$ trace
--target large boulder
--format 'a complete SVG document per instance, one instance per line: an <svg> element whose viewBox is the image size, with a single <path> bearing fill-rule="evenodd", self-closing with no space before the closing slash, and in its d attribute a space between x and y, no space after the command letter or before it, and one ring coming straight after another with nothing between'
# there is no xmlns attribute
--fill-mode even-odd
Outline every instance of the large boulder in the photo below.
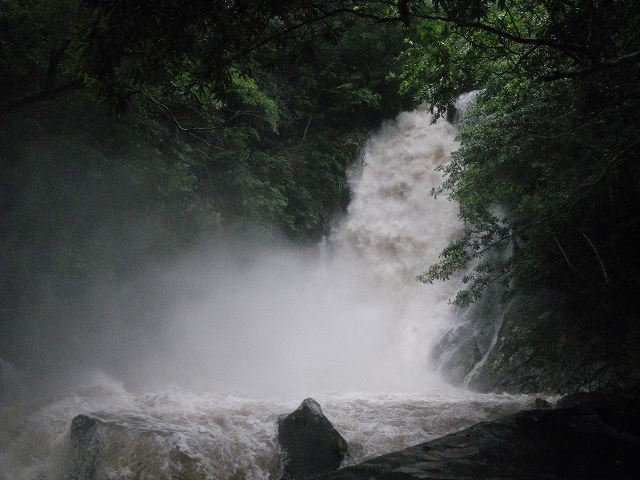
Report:
<svg viewBox="0 0 640 480"><path fill-rule="evenodd" d="M174 436L171 432L157 430L151 425L145 425L143 420L136 418L112 418L89 415L77 415L71 422L69 441L69 458L64 480L105 480L111 478L152 478L158 480L202 480L208 478L202 465L193 457L181 450L180 436Z"/></svg>
<svg viewBox="0 0 640 480"><path fill-rule="evenodd" d="M93 480L95 477L96 465L99 454L100 441L97 434L98 427L105 425L100 420L84 415L78 415L72 419L70 430L70 457L69 468L65 476L65 480Z"/></svg>
<svg viewBox="0 0 640 480"><path fill-rule="evenodd" d="M311 398L306 398L295 411L279 420L278 431L278 437L282 451L283 479L302 480L316 475L333 471L338 469L348 449L347 443L324 415L319 404Z"/></svg>
<svg viewBox="0 0 640 480"><path fill-rule="evenodd" d="M636 398L622 396L590 399L583 396L566 399L559 403L568 407L526 411L488 422L483 422L462 431L379 457L320 477L326 480L417 480L435 479L464 480L514 479L529 480L545 479L552 480L596 480L607 479L634 480L640 478L640 404Z"/></svg>

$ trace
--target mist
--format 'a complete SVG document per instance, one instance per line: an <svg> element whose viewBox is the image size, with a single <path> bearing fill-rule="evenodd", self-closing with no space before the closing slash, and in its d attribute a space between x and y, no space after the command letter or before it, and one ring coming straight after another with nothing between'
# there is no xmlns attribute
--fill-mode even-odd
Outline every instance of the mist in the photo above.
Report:
<svg viewBox="0 0 640 480"><path fill-rule="evenodd" d="M461 229L455 203L431 196L431 189L442 181L436 169L456 147L454 127L443 121L433 122L426 108L401 115L372 135L350 174L351 201L344 215L336 219L330 234L314 245L299 245L265 225L223 225L181 250L163 248L172 233L162 224L162 212L147 208L107 208L95 194L92 203L72 195L53 205L62 208L50 223L63 226L53 235L42 231L29 247L17 251L19 285L24 285L2 343L0 413L0 478L58 480L78 466L70 456L70 423L80 414L96 419L99 456L91 466L95 478L176 478L176 454L210 478L279 478L282 473L277 423L280 414L294 410L303 398L313 397L349 444L349 464L422 442L521 407L530 400L525 396L483 395L450 386L441 379L431 352L453 325L464 320L449 302L458 289L457 281L426 286L415 279ZM75 225L79 205L96 228L86 232L85 244L96 246L75 254L79 244L65 241L66 225ZM107 198L122 198L123 185L113 181L106 190ZM61 268L75 258L85 261L77 271ZM27 199L45 200L36 188Z"/></svg>
<svg viewBox="0 0 640 480"><path fill-rule="evenodd" d="M15 327L25 343L11 346L16 374L24 386L16 387L16 379L4 381L13 385L7 392L33 386L46 393L104 377L123 384L128 391L148 391L172 385L192 390L247 394L311 395L315 392L389 392L430 390L443 387L429 360L429 350L450 325L456 313L447 301L455 293L456 285L421 285L414 279L459 230L456 206L447 200L431 198L430 190L442 180L434 169L456 148L454 127L442 121L433 123L426 109L403 114L373 135L350 175L352 201L345 216L337 221L331 235L315 246L300 247L262 228L244 229L242 234L216 234L176 257L148 258L123 278L103 273L109 269L94 271L83 289L75 294L62 278L49 277L36 283L37 296L29 315ZM153 237L154 218L135 213L127 230L116 235L106 222L102 232L111 232L114 250L127 249L136 238Z"/></svg>

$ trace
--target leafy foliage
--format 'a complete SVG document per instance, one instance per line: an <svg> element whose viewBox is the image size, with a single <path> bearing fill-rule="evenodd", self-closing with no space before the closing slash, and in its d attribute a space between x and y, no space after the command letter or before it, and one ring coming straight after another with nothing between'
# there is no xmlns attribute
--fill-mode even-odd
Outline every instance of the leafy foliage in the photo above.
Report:
<svg viewBox="0 0 640 480"><path fill-rule="evenodd" d="M309 16L295 5L253 5L229 2L212 16L212 2L24 2L1 2L4 32L0 43L2 139L3 155L2 184L7 186L2 206L7 218L22 217L24 225L33 225L38 214L57 216L49 209L65 209L64 202L44 201L92 185L96 192L111 192L123 202L104 198L104 213L72 204L71 210L80 209L67 226L50 224L49 241L62 230L76 231L82 265L100 253L89 247L91 233L97 216L153 209L163 218L165 247L196 240L203 231L226 228L239 223L270 223L297 240L315 239L327 230L331 217L349 201L345 169L356 158L367 131L402 108L395 80L386 78L402 45L402 30L373 26L360 19L329 16L320 24L309 25L293 39L277 38L279 29ZM54 145L79 143L66 154L60 153L34 163L27 160L42 144L46 135ZM11 230L6 221L2 244L23 245L32 233L28 228ZM30 178L57 178L47 189L29 192ZM94 97L105 103L113 115L108 122L96 108ZM21 197L41 195L33 209L22 210ZM95 186L103 181L127 187L127 193ZM275 34L276 40L255 48L255 43ZM109 150L115 142L124 149L114 157ZM48 162L60 165L53 175Z"/></svg>
<svg viewBox="0 0 640 480"><path fill-rule="evenodd" d="M612 290L616 282L638 283L637 253L627 238L637 232L638 174L635 157L637 143L640 4L631 0L594 2L511 0L356 1L337 0L277 2L128 0L43 2L24 0L1 3L0 66L3 72L0 115L9 115L42 101L64 111L64 94L99 99L126 122L144 156L144 169L154 180L140 180L155 192L150 198L167 206L172 222L225 226L236 222L273 223L296 239L313 239L326 232L331 216L349 200L345 173L369 130L411 103L426 102L440 115L462 91L482 90L460 129L461 148L441 170L446 180L434 193L458 201L466 232L444 250L440 261L419 277L426 282L446 279L463 270L468 287L455 300L464 305L479 297L486 286L496 281L562 281L586 292ZM20 155L12 157L3 179L13 192L5 203L10 212L22 187ZM31 109L35 124L41 124L42 107ZM68 112L59 117L73 125Z"/></svg>
<svg viewBox="0 0 640 480"><path fill-rule="evenodd" d="M609 58L621 55L620 48L630 55L640 47L633 33L640 23L640 14L632 2L622 2L613 9L597 2L576 6L554 3L504 2L504 6L483 11L481 17L506 32L537 41L532 47L472 26L450 31L427 22L421 30L422 41L404 52L408 68L403 74L403 86L410 89L421 76L429 87L416 89L414 94L429 101L440 113L461 90L482 89L460 130L461 149L454 154L451 162L440 167L446 181L433 193L458 201L466 232L442 251L441 260L418 278L425 282L447 279L460 270L466 272L463 279L467 286L454 301L463 306L480 297L486 286L498 280L509 286L514 281L529 284L552 282L582 293L620 293L638 285L638 254L628 235L639 217L636 157L639 92L634 80L638 74L638 63L617 63L615 67L587 66L572 51L606 51ZM545 46L547 35L563 30L556 43ZM584 37L591 30L591 41Z"/></svg>

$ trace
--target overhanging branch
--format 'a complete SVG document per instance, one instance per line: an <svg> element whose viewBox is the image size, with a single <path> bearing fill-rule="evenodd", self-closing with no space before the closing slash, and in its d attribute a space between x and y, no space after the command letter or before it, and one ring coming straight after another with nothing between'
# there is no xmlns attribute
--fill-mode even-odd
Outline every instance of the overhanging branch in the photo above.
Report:
<svg viewBox="0 0 640 480"><path fill-rule="evenodd" d="M45 89L37 92L13 99L0 106L0 115L8 113L20 107L46 100L51 100L60 94L69 92L83 88L84 83L79 79L77 79L65 83L52 89Z"/></svg>
<svg viewBox="0 0 640 480"><path fill-rule="evenodd" d="M79 89L83 86L83 82L79 79L75 79L67 82L61 85L56 85L57 81L58 68L63 56L72 40L66 40L60 47L51 51L49 55L47 70L42 90L10 100L4 104L0 105L0 115L8 113L20 107L42 101L54 99L59 94Z"/></svg>

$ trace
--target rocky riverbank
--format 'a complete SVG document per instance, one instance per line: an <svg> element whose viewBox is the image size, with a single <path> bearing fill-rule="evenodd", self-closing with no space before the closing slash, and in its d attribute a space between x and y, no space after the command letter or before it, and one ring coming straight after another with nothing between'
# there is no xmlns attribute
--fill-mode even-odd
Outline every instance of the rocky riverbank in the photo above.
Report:
<svg viewBox="0 0 640 480"><path fill-rule="evenodd" d="M485 301L469 310L459 323L451 329L432 353L442 372L452 383L483 392L536 393L542 392L565 394L581 390L593 391L605 389L632 390L640 384L640 323L637 315L623 305L599 303L597 299L591 302L556 292L541 290L520 295L500 305L497 292L492 292Z"/></svg>
<svg viewBox="0 0 640 480"><path fill-rule="evenodd" d="M438 439L375 458L318 478L326 480L345 480L478 479L640 479L640 405L638 398L600 394L574 394L561 399L555 408L524 411L489 422L482 422L474 426Z"/></svg>
<svg viewBox="0 0 640 480"><path fill-rule="evenodd" d="M243 478L285 478L291 480L456 479L640 479L640 398L629 395L580 393L561 398L553 408L543 399L536 400L534 408L504 415L437 438L424 432L424 442L388 453L360 456L358 442L350 427L332 413L332 402L324 403L334 424L325 416L319 404L310 398L288 415L269 415L263 426L269 430L277 423L277 432L256 434L255 418L248 422L250 432L246 441L264 444L256 451L241 451L234 443L223 445L215 429L220 426L221 414L208 424L205 417L198 416L198 437L191 435L184 422L171 428L168 417L158 421L137 416L79 415L73 419L68 437L68 458L63 467L65 480L85 480L109 478L150 478L184 480L197 480ZM358 463L336 471L343 459ZM222 423L238 422L239 410ZM369 420L386 429L379 415ZM234 430L223 434L224 439L239 433ZM413 421L428 420L423 413ZM247 462L246 468L239 466L240 461ZM390 452L391 447L377 452Z"/></svg>

